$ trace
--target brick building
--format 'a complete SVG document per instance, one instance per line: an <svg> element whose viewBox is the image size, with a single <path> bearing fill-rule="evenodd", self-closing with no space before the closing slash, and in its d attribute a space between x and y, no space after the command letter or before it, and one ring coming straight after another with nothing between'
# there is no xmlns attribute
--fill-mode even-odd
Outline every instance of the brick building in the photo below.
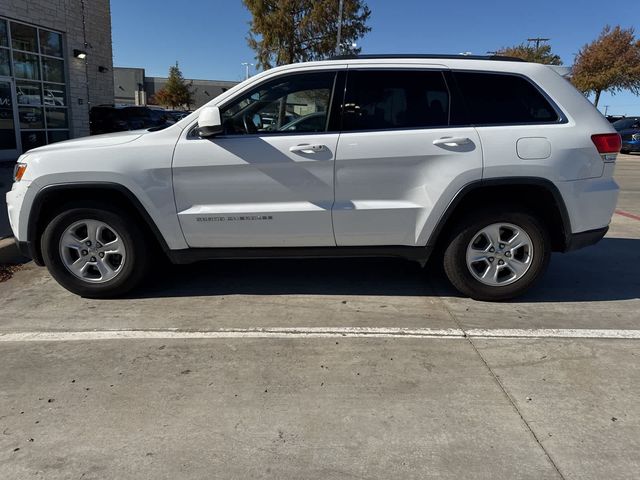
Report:
<svg viewBox="0 0 640 480"><path fill-rule="evenodd" d="M36 146L89 134L89 109L92 105L112 103L114 98L110 9L109 0L0 0L0 159L14 159L21 153Z"/></svg>

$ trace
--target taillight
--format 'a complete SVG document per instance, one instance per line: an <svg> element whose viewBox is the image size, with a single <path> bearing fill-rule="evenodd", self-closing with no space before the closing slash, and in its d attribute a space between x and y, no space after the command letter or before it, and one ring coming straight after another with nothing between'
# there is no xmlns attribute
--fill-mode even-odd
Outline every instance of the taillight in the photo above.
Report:
<svg viewBox="0 0 640 480"><path fill-rule="evenodd" d="M597 134L590 136L596 148L600 154L616 154L620 151L621 147L621 136L617 133L609 133L605 134Z"/></svg>

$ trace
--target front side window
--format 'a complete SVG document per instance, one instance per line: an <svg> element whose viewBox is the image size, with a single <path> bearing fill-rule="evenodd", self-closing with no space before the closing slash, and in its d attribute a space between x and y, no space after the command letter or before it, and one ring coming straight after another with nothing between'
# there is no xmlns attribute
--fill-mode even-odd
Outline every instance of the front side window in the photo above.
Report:
<svg viewBox="0 0 640 480"><path fill-rule="evenodd" d="M347 83L347 93L343 108L343 131L366 130L426 128L448 125L449 107L449 94L442 73L438 71L406 70L389 71L367 70L349 72Z"/></svg>
<svg viewBox="0 0 640 480"><path fill-rule="evenodd" d="M289 132L326 132L332 90L336 72L317 72L284 76L267 82L250 91L223 108L221 113L225 134L231 135L242 134L265 134Z"/></svg>
<svg viewBox="0 0 640 480"><path fill-rule="evenodd" d="M466 104L469 117L468 119L452 119L453 124L493 125L539 123L555 122L559 120L558 114L537 88L524 78L515 75L473 72L454 72L456 82Z"/></svg>

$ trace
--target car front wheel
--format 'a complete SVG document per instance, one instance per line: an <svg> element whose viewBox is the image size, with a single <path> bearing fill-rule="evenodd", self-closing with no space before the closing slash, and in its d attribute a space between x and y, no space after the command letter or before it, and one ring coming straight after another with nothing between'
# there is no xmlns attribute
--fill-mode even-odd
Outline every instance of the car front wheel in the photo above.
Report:
<svg viewBox="0 0 640 480"><path fill-rule="evenodd" d="M494 301L511 299L527 291L542 275L546 269L550 256L550 242L546 230L534 215L517 211L494 211L482 213L458 224L445 251L444 260L444 268L447 276L454 287L464 294L477 300Z"/></svg>
<svg viewBox="0 0 640 480"><path fill-rule="evenodd" d="M144 233L130 217L104 208L71 208L57 215L47 226L42 237L42 249L44 261L52 276L64 287L75 294L92 298L106 298L124 294L139 284L146 272L149 263Z"/></svg>

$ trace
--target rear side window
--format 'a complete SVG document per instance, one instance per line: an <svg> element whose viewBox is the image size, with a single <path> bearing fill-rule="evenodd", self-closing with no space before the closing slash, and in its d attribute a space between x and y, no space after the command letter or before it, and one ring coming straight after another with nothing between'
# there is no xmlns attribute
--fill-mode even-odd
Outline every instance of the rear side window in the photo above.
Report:
<svg viewBox="0 0 640 480"><path fill-rule="evenodd" d="M470 72L454 72L455 78L468 110L469 119L457 118L452 118L452 124L494 125L542 123L554 122L559 120L558 114L547 100L536 87L523 77L513 75Z"/></svg>
<svg viewBox="0 0 640 480"><path fill-rule="evenodd" d="M348 72L347 91L343 108L343 131L422 128L441 126L447 126L449 118L449 94L442 73L437 71L417 71L405 70L389 71L358 70Z"/></svg>

